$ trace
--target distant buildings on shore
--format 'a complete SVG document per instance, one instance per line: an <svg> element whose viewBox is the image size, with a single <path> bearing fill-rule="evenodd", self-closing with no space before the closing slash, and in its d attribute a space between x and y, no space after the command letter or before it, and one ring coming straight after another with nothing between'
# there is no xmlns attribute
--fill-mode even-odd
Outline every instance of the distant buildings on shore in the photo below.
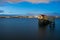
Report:
<svg viewBox="0 0 60 40"><path fill-rule="evenodd" d="M37 18L39 16L0 16L0 18Z"/></svg>
<svg viewBox="0 0 60 40"><path fill-rule="evenodd" d="M0 18L38 18L38 16L0 16ZM49 17L60 18L60 16L47 16Z"/></svg>

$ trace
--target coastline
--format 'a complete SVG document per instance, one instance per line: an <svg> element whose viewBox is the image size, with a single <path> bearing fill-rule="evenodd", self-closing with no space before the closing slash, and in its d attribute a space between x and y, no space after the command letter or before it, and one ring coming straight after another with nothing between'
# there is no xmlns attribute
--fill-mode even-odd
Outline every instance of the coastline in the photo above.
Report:
<svg viewBox="0 0 60 40"><path fill-rule="evenodd" d="M0 18L38 18L38 16L0 16ZM60 16L49 16L47 17L54 18L59 18L60 20Z"/></svg>

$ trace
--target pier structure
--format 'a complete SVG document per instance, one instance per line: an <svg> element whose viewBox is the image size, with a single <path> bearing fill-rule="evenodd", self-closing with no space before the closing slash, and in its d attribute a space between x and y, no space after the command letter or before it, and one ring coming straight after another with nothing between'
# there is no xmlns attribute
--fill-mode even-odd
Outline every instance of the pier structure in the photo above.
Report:
<svg viewBox="0 0 60 40"><path fill-rule="evenodd" d="M46 15L40 15L38 16L39 24L40 25L45 26L46 25L50 25L50 27L54 26L53 27L55 26L55 17L51 17Z"/></svg>

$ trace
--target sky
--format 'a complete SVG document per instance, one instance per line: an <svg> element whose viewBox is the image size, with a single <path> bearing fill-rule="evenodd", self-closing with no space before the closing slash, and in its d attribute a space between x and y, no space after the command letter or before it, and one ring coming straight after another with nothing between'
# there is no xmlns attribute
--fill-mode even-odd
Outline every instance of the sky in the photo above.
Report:
<svg viewBox="0 0 60 40"><path fill-rule="evenodd" d="M24 16L29 15L38 15L42 14L49 15L59 15L60 17L60 0L0 0L0 14L13 15L26 15Z"/></svg>

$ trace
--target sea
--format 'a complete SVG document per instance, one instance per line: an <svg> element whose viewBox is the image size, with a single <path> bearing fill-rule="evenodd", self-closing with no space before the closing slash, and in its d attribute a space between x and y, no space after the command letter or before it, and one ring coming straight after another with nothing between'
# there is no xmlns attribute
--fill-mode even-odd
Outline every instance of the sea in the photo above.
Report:
<svg viewBox="0 0 60 40"><path fill-rule="evenodd" d="M40 27L38 22L39 22L37 18L0 18L0 40L60 40L60 19L55 19L55 28L53 29L51 29L49 25L47 26L45 27L47 28L42 28Z"/></svg>

